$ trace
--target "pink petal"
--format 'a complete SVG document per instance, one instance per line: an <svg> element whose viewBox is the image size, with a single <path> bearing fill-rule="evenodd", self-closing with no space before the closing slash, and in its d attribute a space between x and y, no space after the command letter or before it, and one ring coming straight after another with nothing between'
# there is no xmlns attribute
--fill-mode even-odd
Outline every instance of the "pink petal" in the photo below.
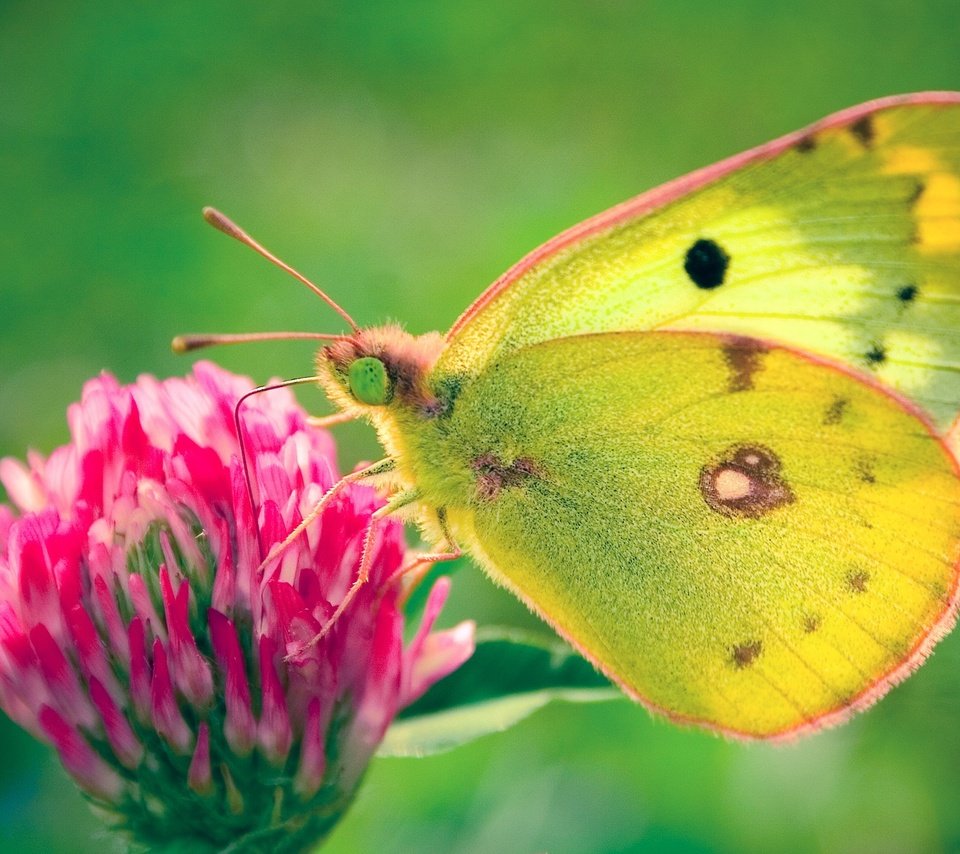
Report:
<svg viewBox="0 0 960 854"><path fill-rule="evenodd" d="M429 593L418 630L406 649L405 656L405 669L419 657L423 646L449 594L451 582L449 577L443 576L436 581Z"/></svg>
<svg viewBox="0 0 960 854"><path fill-rule="evenodd" d="M38 479L20 461L10 458L2 458L0 462L0 479L10 498L23 513L34 512L39 512L47 506L47 497L42 485Z"/></svg>
<svg viewBox="0 0 960 854"><path fill-rule="evenodd" d="M65 614L80 603L83 595L83 589L84 583L78 555L72 554L67 557L63 557L57 561L53 568L53 574L58 592L60 611Z"/></svg>
<svg viewBox="0 0 960 854"><path fill-rule="evenodd" d="M208 725L204 721L199 727L197 741L188 772L188 784L191 789L201 795L206 796L212 794L214 790L212 776Z"/></svg>
<svg viewBox="0 0 960 854"><path fill-rule="evenodd" d="M307 800L315 794L321 785L326 763L324 747L325 735L321 727L320 701L315 697L308 705L307 714L302 740L300 762L298 766L293 787L303 800Z"/></svg>
<svg viewBox="0 0 960 854"><path fill-rule="evenodd" d="M177 704L168 668L166 652L160 640L156 639L153 646L154 663L153 678L151 684L151 714L154 726L158 732L177 753L187 756L193 749L193 737Z"/></svg>
<svg viewBox="0 0 960 854"><path fill-rule="evenodd" d="M382 739L398 708L401 683L402 663L402 616L390 601L392 594L386 594L377 617L373 640L368 652L363 684L358 687L359 694L355 711L355 717L350 739L350 750L356 757L369 757Z"/></svg>
<svg viewBox="0 0 960 854"><path fill-rule="evenodd" d="M94 511L102 511L107 499L104 493L104 472L105 458L103 452L98 449L85 454L81 459L77 500L86 502Z"/></svg>
<svg viewBox="0 0 960 854"><path fill-rule="evenodd" d="M45 625L59 635L61 631L60 603L45 543L54 537L57 521L55 514L46 513L42 516L28 517L16 525L11 551L14 564L19 566L19 593L22 617L26 626Z"/></svg>
<svg viewBox="0 0 960 854"><path fill-rule="evenodd" d="M112 749L119 762L131 770L135 770L143 757L143 747L137 739L122 711L111 696L97 679L91 679L89 688L91 698L99 713Z"/></svg>
<svg viewBox="0 0 960 854"><path fill-rule="evenodd" d="M151 671L147 656L146 634L144 624L139 617L134 617L128 628L129 645L130 685L131 700L138 719L141 724L147 725L151 718Z"/></svg>
<svg viewBox="0 0 960 854"><path fill-rule="evenodd" d="M130 601L137 616L143 621L145 625L149 625L153 628L155 635L166 641L168 637L165 620L161 619L155 607L151 592L144 578L138 574L130 574L127 579L127 583Z"/></svg>
<svg viewBox="0 0 960 854"><path fill-rule="evenodd" d="M258 742L264 754L270 762L279 766L286 758L290 749L292 738L291 728L284 691L276 672L276 645L270 637L261 635L259 643L259 655L261 694L261 715L258 727Z"/></svg>
<svg viewBox="0 0 960 854"><path fill-rule="evenodd" d="M234 566L233 551L230 547L230 537L225 520L219 520L221 542L225 544L218 556L218 561L213 585L212 604L213 608L228 616L233 614L237 597L236 584L236 574Z"/></svg>
<svg viewBox="0 0 960 854"><path fill-rule="evenodd" d="M419 655L405 674L407 680L405 692L401 693L399 707L402 708L416 700L431 686L457 669L471 657L474 651L476 626L474 621L464 621L451 629L431 634L427 638Z"/></svg>
<svg viewBox="0 0 960 854"><path fill-rule="evenodd" d="M125 664L128 660L129 653L127 633L120 615L116 601L102 576L97 576L94 580L94 592L101 616L106 627L111 646L114 652Z"/></svg>
<svg viewBox="0 0 960 854"><path fill-rule="evenodd" d="M115 701L119 701L123 692L115 676L106 651L92 620L81 604L76 604L66 614L69 631L87 679L96 678Z"/></svg>
<svg viewBox="0 0 960 854"><path fill-rule="evenodd" d="M88 793L101 800L111 802L118 802L124 788L123 780L96 753L74 727L69 724L53 709L47 706L42 706L37 717L44 732L56 748L65 767Z"/></svg>
<svg viewBox="0 0 960 854"><path fill-rule="evenodd" d="M433 684L456 669L470 657L474 650L474 639L475 625L472 621L463 622L453 629L441 633L429 634L447 598L451 582L449 577L440 577L430 591L418 631L404 653L403 677L399 703L401 708L411 703L419 697Z"/></svg>
<svg viewBox="0 0 960 854"><path fill-rule="evenodd" d="M205 504L226 503L230 498L230 482L222 461L214 449L202 446L185 434L179 434L175 440L173 453L178 479L189 482L196 489Z"/></svg>
<svg viewBox="0 0 960 854"><path fill-rule="evenodd" d="M6 555L8 547L10 530L16 518L10 508L5 505L0 505L0 554Z"/></svg>
<svg viewBox="0 0 960 854"><path fill-rule="evenodd" d="M96 725L96 717L88 699L72 666L45 626L39 625L31 629L29 633L30 641L36 653L39 664L52 696L57 698L57 703L63 711L70 714L72 723L92 730Z"/></svg>
<svg viewBox="0 0 960 854"><path fill-rule="evenodd" d="M232 621L213 609L208 612L212 643L221 671L225 673L225 692L226 718L224 724L224 734L231 749L240 756L247 756L252 749L256 736L256 726L251 709L249 687L246 674L244 657Z"/></svg>
<svg viewBox="0 0 960 854"><path fill-rule="evenodd" d="M169 637L171 669L181 692L197 711L206 709L213 700L213 680L209 665L199 651L189 624L189 598L190 588L187 582L182 583L177 593L173 593L166 567L161 565L159 574L161 591Z"/></svg>

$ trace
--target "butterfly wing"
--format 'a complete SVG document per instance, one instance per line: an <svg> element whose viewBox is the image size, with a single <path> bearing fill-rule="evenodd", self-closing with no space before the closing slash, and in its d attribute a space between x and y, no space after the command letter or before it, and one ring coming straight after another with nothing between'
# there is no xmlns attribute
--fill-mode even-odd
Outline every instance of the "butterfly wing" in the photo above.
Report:
<svg viewBox="0 0 960 854"><path fill-rule="evenodd" d="M728 331L775 340L836 358L870 372L926 407L942 425L955 413L960 399L960 150L960 93L926 93L873 102L838 114L808 128L665 185L572 228L529 255L493 284L453 326L437 371L451 376L475 374L497 357L533 342L586 332L672 328Z"/></svg>
<svg viewBox="0 0 960 854"><path fill-rule="evenodd" d="M574 336L524 348L499 361L466 386L429 457L442 461L444 492L425 499L445 508L453 534L494 576L524 599L630 694L672 717L751 737L777 737L820 726L874 700L917 665L955 617L960 536L960 483L952 456L912 407L871 381L788 349L712 333L656 332Z"/></svg>

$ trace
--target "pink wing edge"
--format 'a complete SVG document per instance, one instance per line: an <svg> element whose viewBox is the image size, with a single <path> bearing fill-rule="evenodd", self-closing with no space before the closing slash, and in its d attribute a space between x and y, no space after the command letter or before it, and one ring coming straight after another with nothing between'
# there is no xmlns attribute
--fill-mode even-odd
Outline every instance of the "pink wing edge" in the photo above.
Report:
<svg viewBox="0 0 960 854"><path fill-rule="evenodd" d="M659 705L638 693L627 685L592 652L551 621L530 598L514 589L515 595L546 622L581 655L614 682L627 696L653 713L681 726L696 727L734 740L780 744L790 743L805 735L842 724L855 714L873 705L921 666L935 647L955 626L960 608L960 546L954 557L951 587L942 608L930 626L896 664L881 674L850 700L824 712L805 718L792 727L765 735L723 726L702 718L681 714ZM853 378L881 393L918 421L922 427L944 452L956 477L960 480L960 461L948 444L946 438L919 406L872 377L833 360L775 342L754 339L772 349L786 350L809 362ZM737 340L740 336L719 333L681 330L659 330L657 334L688 337L710 337ZM584 333L584 337L595 335L631 335L630 331L629 332Z"/></svg>
<svg viewBox="0 0 960 854"><path fill-rule="evenodd" d="M537 263L577 241L664 205L705 186L751 163L772 159L808 137L823 130L850 125L865 117L889 108L911 104L936 105L960 104L960 92L946 91L928 91L880 98L839 111L806 127L677 178L612 207L569 228L530 252L493 282L459 317L445 336L448 341L467 325L473 317Z"/></svg>

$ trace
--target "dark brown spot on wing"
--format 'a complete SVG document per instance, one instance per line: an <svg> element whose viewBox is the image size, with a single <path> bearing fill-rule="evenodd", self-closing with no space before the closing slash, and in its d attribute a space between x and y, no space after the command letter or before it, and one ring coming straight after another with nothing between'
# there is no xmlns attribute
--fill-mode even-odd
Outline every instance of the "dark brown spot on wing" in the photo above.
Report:
<svg viewBox="0 0 960 854"><path fill-rule="evenodd" d="M801 153L808 153L814 150L817 145L816 139L811 134L800 139L794 146L795 150Z"/></svg>
<svg viewBox="0 0 960 854"><path fill-rule="evenodd" d="M470 464L475 473L477 497L484 501L491 501L497 498L503 489L520 486L527 480L540 474L539 466L529 457L518 457L509 464L505 464L496 454L489 452L476 457Z"/></svg>
<svg viewBox="0 0 960 854"><path fill-rule="evenodd" d="M738 445L730 448L714 462L702 467L699 480L699 490L709 508L722 515L735 518L759 518L779 508L794 502L795 497L790 487L782 477L780 460L770 449L757 445Z"/></svg>
<svg viewBox="0 0 960 854"><path fill-rule="evenodd" d="M866 458L858 458L855 463L855 469L857 476L861 482L868 484L872 484L876 483L875 464L873 460Z"/></svg>
<svg viewBox="0 0 960 854"><path fill-rule="evenodd" d="M857 594L861 594L866 592L868 583L870 579L870 574L864 570L854 570L847 574L846 581L850 592Z"/></svg>
<svg viewBox="0 0 960 854"><path fill-rule="evenodd" d="M839 424L842 420L850 402L847 398L839 397L835 397L825 412L822 421L823 425L828 426L833 426Z"/></svg>
<svg viewBox="0 0 960 854"><path fill-rule="evenodd" d="M820 615L814 614L805 616L803 623L803 629L806 634L810 634L816 632L820 627L821 623L821 619Z"/></svg>
<svg viewBox="0 0 960 854"><path fill-rule="evenodd" d="M755 374L762 368L763 359L769 351L761 341L746 337L737 337L729 340L723 347L723 355L730 372L728 387L729 392L737 392L749 390L753 388Z"/></svg>
<svg viewBox="0 0 960 854"><path fill-rule="evenodd" d="M875 127L871 116L865 116L850 125L850 132L864 148L870 148L875 140Z"/></svg>
<svg viewBox="0 0 960 854"><path fill-rule="evenodd" d="M731 658L734 665L737 669L742 669L753 664L760 655L762 651L762 642L758 640L754 640L734 645L731 650Z"/></svg>

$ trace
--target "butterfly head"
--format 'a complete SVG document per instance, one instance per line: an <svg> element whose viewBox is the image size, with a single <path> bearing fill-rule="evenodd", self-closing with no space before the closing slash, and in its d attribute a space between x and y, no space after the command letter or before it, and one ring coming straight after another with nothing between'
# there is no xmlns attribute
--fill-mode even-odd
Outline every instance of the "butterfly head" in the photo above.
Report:
<svg viewBox="0 0 960 854"><path fill-rule="evenodd" d="M442 348L442 337L435 333L415 337L395 325L361 330L318 350L316 367L318 379L334 402L348 410L394 407L409 408L429 415L435 410L439 402L429 388L428 375Z"/></svg>

